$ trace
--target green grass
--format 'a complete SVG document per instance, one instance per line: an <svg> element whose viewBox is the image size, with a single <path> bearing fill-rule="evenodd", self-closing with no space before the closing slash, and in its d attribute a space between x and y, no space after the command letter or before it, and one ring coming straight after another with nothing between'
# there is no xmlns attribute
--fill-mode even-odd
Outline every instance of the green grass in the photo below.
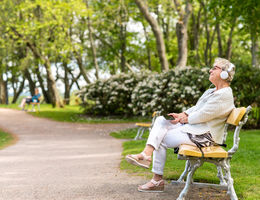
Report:
<svg viewBox="0 0 260 200"><path fill-rule="evenodd" d="M65 122L69 122L90 123L121 123L136 122L149 121L152 119L149 119L141 117L136 117L128 118L130 117L113 116L105 117L107 116L101 117L99 117L87 116L83 114L83 111L80 106L76 105L68 105L63 108L54 108L49 104L41 104L40 107L40 112L28 112L30 114L37 117L47 118L52 120ZM0 108L9 108L13 109L20 110L20 109L17 104L12 104L8 105L0 105ZM37 107L36 106L36 111L37 111ZM29 107L30 111L31 107Z"/></svg>
<svg viewBox="0 0 260 200"><path fill-rule="evenodd" d="M237 153L233 157L231 161L231 172L234 182L235 189L239 199L251 200L255 200L260 199L260 134L260 130L249 130L245 131L241 131L240 136L240 145ZM164 178L168 180L175 180L179 177L183 170L185 165L185 161L177 159L177 155L173 153L173 149L168 149L167 156L167 161L165 167L164 174ZM194 180L198 182L218 183L218 179L216 175L217 171L215 165L209 163L205 163L202 167L198 169L194 175ZM140 153L143 149L145 145L146 141L145 140L139 141L127 141L123 143L123 150L122 154L124 159L124 155L131 154ZM148 178L152 178L152 173L148 170L133 166L129 164L122 158L120 168L134 175L142 175ZM136 134L137 129L128 129L123 131L110 133L112 136L117 138L124 139L133 139ZM228 148L232 146L233 135L231 132L228 136L227 141ZM146 139L149 133L147 131L144 136Z"/></svg>
<svg viewBox="0 0 260 200"><path fill-rule="evenodd" d="M14 137L12 135L5 132L1 130L0 131L0 149L2 149L7 146L11 144L14 140Z"/></svg>

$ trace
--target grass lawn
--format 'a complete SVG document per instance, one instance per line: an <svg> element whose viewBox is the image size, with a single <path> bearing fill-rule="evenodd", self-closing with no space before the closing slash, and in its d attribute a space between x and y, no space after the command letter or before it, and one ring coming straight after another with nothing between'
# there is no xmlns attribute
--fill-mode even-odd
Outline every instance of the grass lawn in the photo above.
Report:
<svg viewBox="0 0 260 200"><path fill-rule="evenodd" d="M260 134L260 130L248 130L240 132L240 145L237 153L233 157L231 161L231 173L234 180L234 186L239 199L251 200L255 200L260 199ZM129 164L124 160L124 156L128 154L140 153L143 149L146 141L142 140L143 141L127 141L123 143L123 157L121 163L121 169L125 170L129 173L135 175L139 175L151 178L152 174L150 170L146 170ZM177 155L173 153L173 149L168 149L166 166L165 164L164 178L168 180L177 180L183 170L185 165L185 161L179 160L177 159ZM215 165L208 163L204 163L204 165L195 172L194 176L194 180L198 182L218 183L217 172ZM133 139L136 134L137 129L129 129L123 131L110 133L112 136L121 139ZM227 140L227 144L229 148L232 146L233 137L233 133L229 133ZM143 135L147 138L148 132Z"/></svg>
<svg viewBox="0 0 260 200"><path fill-rule="evenodd" d="M135 117L131 118L127 117L123 118L121 116L97 117L87 116L83 114L83 111L80 106L76 105L68 105L63 108L54 108L49 104L41 104L40 107L40 112L28 112L30 114L34 116L39 117L46 118L58 121L66 122L70 122L91 123L119 123L136 122L151 121L151 119L149 119L141 117ZM20 109L17 104L11 104L9 105L0 105L0 108L8 108L20 110ZM36 110L37 111L37 105L35 108ZM31 105L29 109L30 111L31 107Z"/></svg>
<svg viewBox="0 0 260 200"><path fill-rule="evenodd" d="M1 130L0 131L0 149L2 149L7 146L11 144L14 140L14 137L12 135L5 132Z"/></svg>

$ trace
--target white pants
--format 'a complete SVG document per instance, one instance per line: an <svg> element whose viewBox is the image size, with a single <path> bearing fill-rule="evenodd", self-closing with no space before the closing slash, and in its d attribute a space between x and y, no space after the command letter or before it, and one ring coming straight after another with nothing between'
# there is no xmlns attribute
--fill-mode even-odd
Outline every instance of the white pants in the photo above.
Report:
<svg viewBox="0 0 260 200"><path fill-rule="evenodd" d="M182 144L188 144L196 146L193 142L191 142L187 134L177 128L182 126L182 124L178 123L179 124L174 124L170 123L170 121L165 119L162 115L156 119L152 129L150 132L147 142L147 143L155 148L155 150L153 154L153 165L152 172L159 175L163 175L163 172L166 160L166 152L167 148L175 148Z"/></svg>

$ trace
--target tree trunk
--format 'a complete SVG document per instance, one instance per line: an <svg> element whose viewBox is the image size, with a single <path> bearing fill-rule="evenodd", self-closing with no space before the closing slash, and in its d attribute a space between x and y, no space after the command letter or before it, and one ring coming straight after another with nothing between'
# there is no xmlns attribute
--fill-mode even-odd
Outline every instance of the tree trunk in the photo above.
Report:
<svg viewBox="0 0 260 200"><path fill-rule="evenodd" d="M178 57L177 66L181 68L185 67L187 63L188 53L188 42L187 44L188 38L188 34L187 29L189 17L191 13L192 8L189 0L186 1L185 11L182 9L178 1L176 0L174 0L174 3L177 11L179 15L179 20L176 24L176 32L178 43Z"/></svg>
<svg viewBox="0 0 260 200"><path fill-rule="evenodd" d="M126 71L126 60L125 56L126 48L126 24L125 26L122 22L120 25L120 34L119 39L120 37L121 47L120 58L121 62L120 63L121 67L121 71L124 72Z"/></svg>
<svg viewBox="0 0 260 200"><path fill-rule="evenodd" d="M148 32L147 34L146 28L144 23L142 23L145 37L146 41L146 47L147 53L148 65L148 69L151 70L152 70L151 63L151 52L150 48L149 39Z"/></svg>
<svg viewBox="0 0 260 200"><path fill-rule="evenodd" d="M221 35L219 23L218 21L216 24L217 37L218 43L218 56L221 57L223 56L223 49L222 44Z"/></svg>
<svg viewBox="0 0 260 200"><path fill-rule="evenodd" d="M83 61L81 55L79 55L75 52L77 54L76 57L77 63L79 67L81 75L82 75L84 79L87 83L91 83L91 82L88 77L86 70L83 65Z"/></svg>
<svg viewBox="0 0 260 200"><path fill-rule="evenodd" d="M32 80L29 70L26 68L24 71L24 75L26 79L27 79L29 83L29 87L31 95L32 97L34 94L34 93L36 86L34 81Z"/></svg>
<svg viewBox="0 0 260 200"><path fill-rule="evenodd" d="M44 60L44 64L47 74L47 82L49 91L51 94L51 102L53 107L64 107L63 102L61 101L59 93L56 86L56 83L51 71L51 66L49 61L46 57Z"/></svg>
<svg viewBox="0 0 260 200"><path fill-rule="evenodd" d="M91 48L93 61L96 71L95 75L97 80L98 78L99 80L99 68L97 60L96 52L96 48L94 43L93 36L92 31L93 33L91 21L89 15L88 15L87 19L88 23L88 27L89 37ZM88 5L88 1L86 1L86 7L89 8Z"/></svg>
<svg viewBox="0 0 260 200"><path fill-rule="evenodd" d="M231 59L232 47L232 35L235 27L236 21L236 19L234 19L232 23L231 28L229 33L229 37L227 43L226 55L226 59L229 60Z"/></svg>
<svg viewBox="0 0 260 200"><path fill-rule="evenodd" d="M69 105L70 101L70 85L68 75L68 67L66 62L63 62L64 70L64 84L65 88L64 99L64 103L67 105Z"/></svg>
<svg viewBox="0 0 260 200"><path fill-rule="evenodd" d="M161 65L161 70L164 71L168 71L169 69L168 62L166 54L165 46L163 36L157 21L150 15L147 5L141 0L135 0L136 3L143 15L150 25L155 36L156 40L157 49Z"/></svg>
<svg viewBox="0 0 260 200"><path fill-rule="evenodd" d="M51 97L50 93L49 93L45 90L44 81L42 78L42 77L39 70L39 66L36 66L35 69L36 75L42 91L44 98L45 102L48 104L52 103L51 102ZM34 95L34 90L32 94Z"/></svg>
<svg viewBox="0 0 260 200"><path fill-rule="evenodd" d="M24 84L25 80L23 77L23 80L20 85L18 91L16 91L13 97L12 104L16 103L17 100L22 92L24 88Z"/></svg>
<svg viewBox="0 0 260 200"><path fill-rule="evenodd" d="M259 57L259 41L257 37L257 35L253 35L251 32L251 37L252 45L251 49L252 59L252 66L255 67L260 68Z"/></svg>
<svg viewBox="0 0 260 200"><path fill-rule="evenodd" d="M8 104L7 97L8 99L7 94L7 89L6 85L7 87L6 81L3 80L3 75L1 72L0 77L0 104Z"/></svg>
<svg viewBox="0 0 260 200"><path fill-rule="evenodd" d="M212 63L212 47L214 40L216 32L216 27L213 32L212 36L209 43L209 64Z"/></svg>
<svg viewBox="0 0 260 200"><path fill-rule="evenodd" d="M200 3L200 7L196 17L193 11L192 14L192 31L190 33L191 37L189 38L190 42L190 46L192 51L193 50L195 54L196 51L196 54L194 56L194 60L196 63L200 63L200 58L198 49L199 45L199 34L200 26L200 22L202 6Z"/></svg>

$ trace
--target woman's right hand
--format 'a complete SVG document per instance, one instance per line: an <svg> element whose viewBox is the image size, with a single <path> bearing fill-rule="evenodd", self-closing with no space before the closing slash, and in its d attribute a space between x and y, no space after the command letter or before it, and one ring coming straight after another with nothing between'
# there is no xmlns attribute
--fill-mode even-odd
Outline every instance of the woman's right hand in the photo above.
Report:
<svg viewBox="0 0 260 200"><path fill-rule="evenodd" d="M174 118L175 119L171 120L171 123L174 124L180 123L182 119L187 118L187 114L183 112L184 113L169 113L168 116L170 116Z"/></svg>

